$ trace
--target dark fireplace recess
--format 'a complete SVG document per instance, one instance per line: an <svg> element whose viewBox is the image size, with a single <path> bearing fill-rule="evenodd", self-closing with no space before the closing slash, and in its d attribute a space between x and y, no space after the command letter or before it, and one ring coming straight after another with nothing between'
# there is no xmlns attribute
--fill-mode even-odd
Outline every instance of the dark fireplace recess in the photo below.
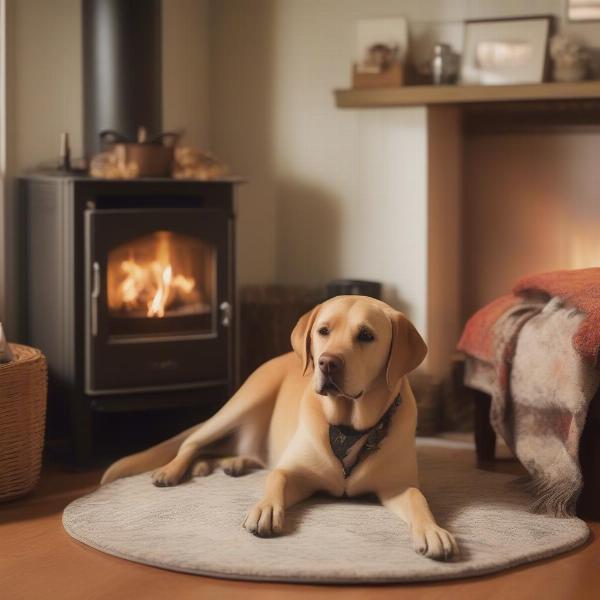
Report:
<svg viewBox="0 0 600 600"><path fill-rule="evenodd" d="M95 414L195 406L208 415L221 405L233 391L235 339L234 220L235 181L194 182L165 179L117 181L51 174L24 177L21 182L27 217L26 279L27 283L27 337L30 344L42 349L48 359L50 376L49 423L69 425L76 461L86 463L93 454L92 425Z"/></svg>

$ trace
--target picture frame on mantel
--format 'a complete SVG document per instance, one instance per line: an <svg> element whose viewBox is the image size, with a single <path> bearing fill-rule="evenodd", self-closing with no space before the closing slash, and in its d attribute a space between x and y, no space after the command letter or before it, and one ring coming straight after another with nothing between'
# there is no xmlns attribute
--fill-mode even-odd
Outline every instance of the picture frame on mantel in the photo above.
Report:
<svg viewBox="0 0 600 600"><path fill-rule="evenodd" d="M538 16L466 21L463 53L460 76L460 84L473 85L506 85L542 83L547 77L549 64L548 53L548 43L553 29L554 17L549 15Z"/></svg>
<svg viewBox="0 0 600 600"><path fill-rule="evenodd" d="M600 0L566 0L566 12L567 20L575 23L595 21L600 21Z"/></svg>

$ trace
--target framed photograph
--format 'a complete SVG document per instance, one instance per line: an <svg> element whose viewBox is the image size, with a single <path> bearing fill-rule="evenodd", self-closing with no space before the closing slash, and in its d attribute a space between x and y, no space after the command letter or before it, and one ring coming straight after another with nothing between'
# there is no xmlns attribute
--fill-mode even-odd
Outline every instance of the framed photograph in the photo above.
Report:
<svg viewBox="0 0 600 600"><path fill-rule="evenodd" d="M466 84L501 85L533 83L541 83L545 76L548 55L547 48L553 18L549 15L523 18L476 21L467 21L465 25L465 36L461 72L461 83Z"/></svg>
<svg viewBox="0 0 600 600"><path fill-rule="evenodd" d="M574 22L591 21L600 21L600 0L566 0L566 7L567 19Z"/></svg>

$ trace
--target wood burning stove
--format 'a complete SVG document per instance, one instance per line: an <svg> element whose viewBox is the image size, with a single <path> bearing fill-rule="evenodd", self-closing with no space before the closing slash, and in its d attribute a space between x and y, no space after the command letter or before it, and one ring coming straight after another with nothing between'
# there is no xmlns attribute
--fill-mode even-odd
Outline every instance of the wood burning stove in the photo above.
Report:
<svg viewBox="0 0 600 600"><path fill-rule="evenodd" d="M48 358L51 384L50 410L55 419L70 418L77 461L84 462L90 457L92 446L91 422L95 411L128 411L204 404L209 410L219 406L231 394L234 378L234 181L198 182L165 179L118 181L50 174L25 177L22 182L27 218L27 268L28 337L31 344L41 348Z"/></svg>

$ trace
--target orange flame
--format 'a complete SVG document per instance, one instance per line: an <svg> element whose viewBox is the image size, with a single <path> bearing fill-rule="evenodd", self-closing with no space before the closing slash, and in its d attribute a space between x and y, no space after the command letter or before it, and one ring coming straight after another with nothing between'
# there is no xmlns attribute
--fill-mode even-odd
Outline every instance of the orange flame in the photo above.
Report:
<svg viewBox="0 0 600 600"><path fill-rule="evenodd" d="M143 307L147 307L146 316L151 317L164 318L169 306L178 301L182 301L188 296L196 294L196 283L193 277L187 277L182 274L173 275L175 269L171 263L169 237L166 235L160 235L158 242L155 259L147 262L137 262L133 259L122 260L120 268L125 275L118 288L117 294L124 306L131 310L135 310Z"/></svg>

